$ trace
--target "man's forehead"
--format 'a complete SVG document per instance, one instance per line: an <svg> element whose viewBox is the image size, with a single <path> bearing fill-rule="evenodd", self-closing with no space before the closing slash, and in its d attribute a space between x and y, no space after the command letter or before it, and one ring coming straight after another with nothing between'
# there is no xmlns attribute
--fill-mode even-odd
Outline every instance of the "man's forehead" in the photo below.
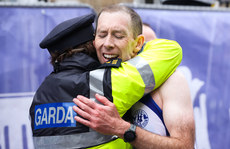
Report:
<svg viewBox="0 0 230 149"><path fill-rule="evenodd" d="M100 15L98 20L97 29L101 31L102 30L106 30L112 28L113 28L113 30L121 31L124 30L129 29L131 26L131 20L127 14L127 12L125 16L124 13L125 12L120 11L122 12L104 12Z"/></svg>
<svg viewBox="0 0 230 149"><path fill-rule="evenodd" d="M128 29L126 27L117 25L109 25L111 26L105 25L99 25L97 29L98 32L102 32L109 31L109 30L115 32L122 32L120 33L124 32L127 32Z"/></svg>
<svg viewBox="0 0 230 149"><path fill-rule="evenodd" d="M100 22L109 21L113 21L113 22L110 23L117 23L115 22L114 21L114 19L125 20L125 22L130 23L131 23L131 18L129 14L125 12L121 11L116 11L118 12L102 12L100 15L98 19L98 23Z"/></svg>

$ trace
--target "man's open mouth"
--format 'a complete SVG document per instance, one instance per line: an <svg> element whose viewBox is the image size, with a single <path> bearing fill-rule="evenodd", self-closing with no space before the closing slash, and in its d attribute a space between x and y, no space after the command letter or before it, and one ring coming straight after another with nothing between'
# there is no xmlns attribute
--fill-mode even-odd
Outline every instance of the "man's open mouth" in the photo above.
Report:
<svg viewBox="0 0 230 149"><path fill-rule="evenodd" d="M119 55L115 54L103 54L104 58L109 59L118 58Z"/></svg>

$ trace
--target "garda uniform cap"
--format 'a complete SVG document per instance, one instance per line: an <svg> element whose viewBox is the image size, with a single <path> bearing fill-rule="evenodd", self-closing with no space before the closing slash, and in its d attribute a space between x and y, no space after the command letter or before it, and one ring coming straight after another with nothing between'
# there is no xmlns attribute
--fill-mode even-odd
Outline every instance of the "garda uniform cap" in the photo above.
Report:
<svg viewBox="0 0 230 149"><path fill-rule="evenodd" d="M73 48L86 42L94 39L94 29L92 24L93 24L95 16L95 14L91 13L93 14L90 14L68 20L65 21L56 26L42 41L39 45L43 49L47 48L50 53L57 52L61 54L66 50L70 48Z"/></svg>

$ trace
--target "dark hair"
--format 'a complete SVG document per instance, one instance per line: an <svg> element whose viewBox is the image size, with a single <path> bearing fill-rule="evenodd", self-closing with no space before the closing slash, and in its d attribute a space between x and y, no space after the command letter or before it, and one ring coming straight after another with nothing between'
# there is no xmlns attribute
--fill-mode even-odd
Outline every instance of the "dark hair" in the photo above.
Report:
<svg viewBox="0 0 230 149"><path fill-rule="evenodd" d="M109 13L118 12L124 12L130 15L132 28L133 32L133 35L135 39L138 35L142 34L142 21L139 15L132 9L126 6L120 5L111 5L109 6L104 8L99 12L96 22L96 31L97 29L98 23L98 19L103 12L111 12Z"/></svg>
<svg viewBox="0 0 230 149"><path fill-rule="evenodd" d="M60 62L64 60L66 58L70 57L76 53L82 52L86 54L87 54L95 59L97 59L97 56L95 47L93 45L93 41L89 41L85 43L73 48L68 49L63 53L61 54L57 53L53 53L51 54L51 58L50 58L51 60L50 62L53 66L55 63L56 62Z"/></svg>

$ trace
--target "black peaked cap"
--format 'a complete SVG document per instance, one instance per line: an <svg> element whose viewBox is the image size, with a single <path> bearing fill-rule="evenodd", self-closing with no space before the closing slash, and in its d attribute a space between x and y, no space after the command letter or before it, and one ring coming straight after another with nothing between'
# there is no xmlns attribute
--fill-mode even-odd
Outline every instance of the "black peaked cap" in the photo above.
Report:
<svg viewBox="0 0 230 149"><path fill-rule="evenodd" d="M57 53L61 54L66 50L70 48L73 48L86 42L94 39L94 32L93 23L95 18L95 14L91 13L91 14L86 15L67 20L59 24L43 39L39 45L43 49L47 48L50 53L55 52L59 52Z"/></svg>

